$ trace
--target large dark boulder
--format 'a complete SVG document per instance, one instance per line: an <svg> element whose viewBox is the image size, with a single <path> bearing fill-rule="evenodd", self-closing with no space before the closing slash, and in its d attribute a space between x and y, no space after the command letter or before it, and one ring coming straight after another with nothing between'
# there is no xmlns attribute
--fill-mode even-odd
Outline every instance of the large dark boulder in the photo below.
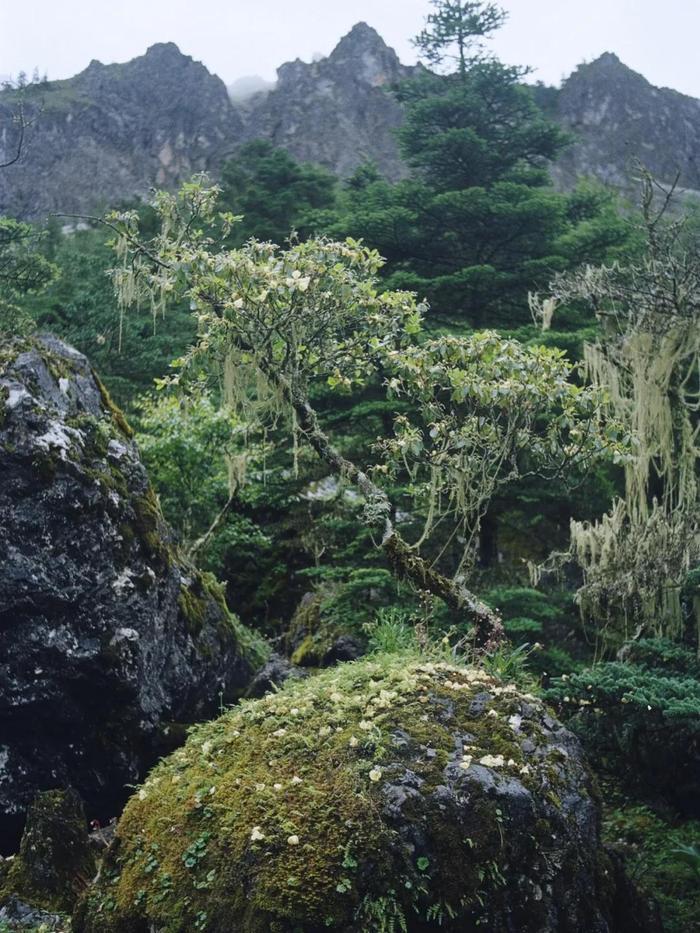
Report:
<svg viewBox="0 0 700 933"><path fill-rule="evenodd" d="M277 694L243 704L191 733L186 745L158 765L126 806L95 886L83 898L74 916L74 933L269 933L317 933L329 929L355 933L384 930L513 933L643 933L657 929L654 917L601 845L598 794L577 739L550 715L539 700L477 669L408 655L374 656L286 684Z"/></svg>
<svg viewBox="0 0 700 933"><path fill-rule="evenodd" d="M24 820L24 812L37 791L73 785L86 802L89 817L114 815L127 796L126 785L136 782L185 724L212 714L222 702L241 695L264 656L261 644L229 613L215 582L196 572L181 557L161 513L127 424L81 354L55 339L49 337L7 344L0 351L0 838L3 851L13 850Z"/></svg>

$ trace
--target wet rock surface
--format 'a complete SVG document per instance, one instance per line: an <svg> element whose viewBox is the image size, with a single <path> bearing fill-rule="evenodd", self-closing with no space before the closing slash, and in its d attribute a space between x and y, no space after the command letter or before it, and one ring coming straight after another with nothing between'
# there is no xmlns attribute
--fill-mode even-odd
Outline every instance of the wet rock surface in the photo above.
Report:
<svg viewBox="0 0 700 933"><path fill-rule="evenodd" d="M163 736L177 731L173 724L195 721L218 710L221 697L231 700L243 692L264 655L260 646L227 610L216 584L184 563L165 523L127 424L95 377L86 358L53 337L13 343L0 350L0 841L5 853L15 850L27 807L37 791L72 786L82 794L90 818L106 819L117 813L128 793L126 785L135 783L161 752Z"/></svg>
<svg viewBox="0 0 700 933"><path fill-rule="evenodd" d="M3 929L10 931L31 931L35 933L38 929L43 933L61 933L68 930L67 919L59 915L33 907L25 903L15 896L9 898L5 904L0 907L0 924L4 924Z"/></svg>
<svg viewBox="0 0 700 933"><path fill-rule="evenodd" d="M260 698L268 693L273 692L289 680L296 680L308 676L308 672L297 667L286 658L274 652L254 677L245 695L250 698Z"/></svg>

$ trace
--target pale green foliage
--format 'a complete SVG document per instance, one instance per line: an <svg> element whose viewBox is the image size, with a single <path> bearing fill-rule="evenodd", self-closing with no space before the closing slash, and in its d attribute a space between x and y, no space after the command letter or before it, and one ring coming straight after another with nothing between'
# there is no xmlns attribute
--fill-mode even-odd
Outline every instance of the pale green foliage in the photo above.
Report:
<svg viewBox="0 0 700 933"><path fill-rule="evenodd" d="M38 249L43 234L27 224L0 216L0 334L16 335L30 332L35 326L32 316L18 304L23 297L42 291L58 273L55 266L46 259Z"/></svg>
<svg viewBox="0 0 700 933"><path fill-rule="evenodd" d="M385 360L389 391L412 402L411 413L397 417L395 436L380 443L385 459L384 469L394 472L399 465L408 473L415 498L426 507L425 539L435 523L450 515L466 542L463 562L472 556L470 545L487 504L499 487L531 473L566 479L581 474L594 459L607 452L623 457L626 447L615 420L604 422L600 416L602 396L598 389L577 386L572 380L575 369L558 349L524 345L489 331L465 337L441 337L387 353Z"/></svg>
<svg viewBox="0 0 700 933"><path fill-rule="evenodd" d="M229 496L235 494L244 483L249 462L257 463L262 454L258 447L247 439L245 428L228 408L218 406L202 384L193 384L186 395L180 396L170 393L140 399L137 404L139 429L137 439L144 459L160 493L161 504L169 521L183 537L185 545L190 545L209 528Z"/></svg>
<svg viewBox="0 0 700 933"><path fill-rule="evenodd" d="M178 195L159 194L154 205L162 221L161 232L148 244L138 244L134 215L115 216L111 221L122 230L117 249L124 263L115 280L126 300L148 302L159 311L162 300L182 295L189 300L198 325L198 341L180 362L184 375L207 368L221 374L225 400L249 426L259 426L283 419L297 436L304 435L333 469L349 474L366 498L366 520L372 527L384 522L384 538L397 534L391 524L389 495L381 483L403 465L412 474L419 499L429 488L429 518L425 533L441 518L454 522L455 532L466 532L464 567L481 511L497 486L531 468L574 471L602 453L620 446L600 417L602 399L598 390L577 388L569 379L573 370L556 349L526 349L493 333L420 341L422 305L408 292L380 292L377 274L383 262L378 253L355 241L333 242L318 238L284 248L252 240L238 250L221 249L214 236L218 224L224 235L235 218L216 214L216 190L201 180L186 185ZM372 484L364 472L338 455L320 429L309 400L314 382L347 391L379 373L386 378L389 391L407 398L410 412L396 420L396 437L380 444L386 460ZM298 418L307 422L301 431Z"/></svg>

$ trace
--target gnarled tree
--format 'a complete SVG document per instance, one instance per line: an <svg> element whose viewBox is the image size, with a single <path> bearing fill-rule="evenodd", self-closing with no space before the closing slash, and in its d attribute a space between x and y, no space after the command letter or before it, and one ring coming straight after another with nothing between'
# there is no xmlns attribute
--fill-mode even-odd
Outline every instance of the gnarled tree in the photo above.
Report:
<svg viewBox="0 0 700 933"><path fill-rule="evenodd" d="M559 351L526 347L489 333L466 338L421 339L421 307L411 293L378 291L379 255L357 242L314 239L282 248L252 240L239 249L225 250L219 245L235 217L216 213L217 189L200 179L185 185L177 196L159 192L154 203L162 224L159 234L147 242L140 241L136 213L113 214L106 222L117 232L116 249L123 262L113 275L125 306L146 302L157 315L171 298L186 295L197 321L199 339L179 363L182 372L173 378L186 386L188 373L200 378L203 370L219 372L225 400L250 427L272 422L288 424L296 442L308 444L335 475L356 488L364 499L364 515L397 576L444 600L456 614L474 623L476 644L488 651L503 637L500 619L466 587L467 554L452 578L421 555L421 540L407 541L398 530L387 477L404 469L411 475L417 497L429 501L426 535L437 522L451 522L463 535L466 553L486 502L497 485L527 470L575 471L609 448L612 439L602 422L599 391L572 384L571 368ZM408 400L393 436L378 441L379 460L372 468L352 462L330 438L313 406L313 386L321 382L346 392L380 372L389 391Z"/></svg>

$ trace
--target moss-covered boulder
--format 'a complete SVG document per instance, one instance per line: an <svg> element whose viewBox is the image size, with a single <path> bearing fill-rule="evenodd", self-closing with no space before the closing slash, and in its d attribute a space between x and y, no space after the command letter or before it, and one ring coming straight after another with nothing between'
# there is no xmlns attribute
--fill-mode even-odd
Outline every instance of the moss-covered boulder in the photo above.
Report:
<svg viewBox="0 0 700 933"><path fill-rule="evenodd" d="M408 655L374 656L286 686L275 695L242 704L213 722L194 729L186 745L156 767L127 805L96 886L82 902L73 920L76 933L286 933L334 930L351 931L562 931L594 933L629 929L614 916L615 874L600 844L598 804L592 779L576 739L551 717L537 699L476 669Z"/></svg>
<svg viewBox="0 0 700 933"><path fill-rule="evenodd" d="M334 594L332 589L330 593L321 591L305 593L291 620L285 636L285 649L294 665L313 668L330 666L343 661L357 660L365 651L365 646L359 636L359 626L355 625L352 630L327 617L328 608L333 605ZM362 617L359 608L356 615Z"/></svg>
<svg viewBox="0 0 700 933"><path fill-rule="evenodd" d="M37 791L73 785L86 802L89 816L102 819L117 813L128 794L124 787L141 779L182 724L212 715L223 698L234 698L244 690L263 654L258 643L228 611L215 582L195 572L183 559L165 522L124 417L112 404L85 357L52 337L11 342L0 349L0 836L0 853L15 850L27 807Z"/></svg>
<svg viewBox="0 0 700 933"><path fill-rule="evenodd" d="M0 907L13 897L30 904L35 908L58 913L70 913L80 892L86 888L95 875L96 866L88 835L88 827L82 802L74 789L63 791L49 791L38 794L29 809L19 853L11 862L4 878L0 879Z"/></svg>

